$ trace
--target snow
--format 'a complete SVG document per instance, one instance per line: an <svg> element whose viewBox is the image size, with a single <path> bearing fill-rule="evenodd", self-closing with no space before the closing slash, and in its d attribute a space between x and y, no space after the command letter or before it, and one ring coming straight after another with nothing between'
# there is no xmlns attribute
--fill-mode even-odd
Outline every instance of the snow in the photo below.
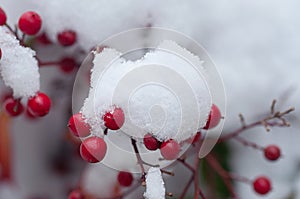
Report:
<svg viewBox="0 0 300 199"><path fill-rule="evenodd" d="M37 60L33 57L35 56L35 52L29 48L24 47L20 45L18 41L13 35L9 33L7 29L0 27L0 41L2 52L2 58L0 64L0 72L5 84L6 85L12 88L14 97L19 98L25 97L26 98L34 95L40 88L38 65Z"/></svg>
<svg viewBox="0 0 300 199"><path fill-rule="evenodd" d="M150 23L154 26L160 26L174 29L188 34L204 45L217 65L223 77L227 92L228 102L228 114L226 118L225 132L239 127L238 113L242 112L248 120L252 120L267 112L273 98L280 98L284 106L289 105L296 106L299 102L299 55L300 47L299 36L300 32L299 25L299 1L295 0L280 1L268 0L264 1L256 0L247 2L239 0L234 0L229 3L215 0L207 1L151 1L146 2L136 1L117 1L111 2L94 0L89 3L74 0L38 2L30 0L20 2L15 0L9 1L2 0L3 8L7 9L10 23L15 23L21 12L30 9L35 9L42 14L44 31L52 35L51 40L56 41L55 34L66 28L72 28L79 33L78 47L88 50L108 36L123 30L134 27L140 27ZM274 182L274 191L266 198L276 198L278 192L286 195L287 190L296 186L299 191L300 184L294 184L294 177L298 182L300 178L294 174L299 171L294 167L299 160L298 146L299 134L299 124L293 122L294 127L287 129L277 129L267 134L261 130L255 130L249 133L249 139L261 144L279 143L285 154L285 158L274 164L267 163L257 152L245 147L238 145L236 150L234 150L233 167L237 172L252 178L257 175L264 174L271 175ZM261 197L256 195L248 185L238 185L238 191L246 198L256 199ZM300 115L298 110L295 115Z"/></svg>
<svg viewBox="0 0 300 199"><path fill-rule="evenodd" d="M198 56L194 55L174 42L170 41L163 41L156 49L147 53L139 60L133 61L120 57L121 53L109 48L105 48L100 54L95 53L94 64L92 71L91 86L90 92L88 97L85 101L81 111L92 128L92 132L97 135L101 134L103 130L103 121L102 116L114 106L121 107L125 113L125 117L126 121L121 130L131 136L140 138L150 132L160 140L174 139L180 141L184 140L195 135L198 129L204 126L207 120L211 105L211 98L205 77L207 75Z"/></svg>
<svg viewBox="0 0 300 199"><path fill-rule="evenodd" d="M163 179L161 173L160 169L158 168L151 167L148 171L146 177L146 191L144 194L145 199L165 199L165 188Z"/></svg>

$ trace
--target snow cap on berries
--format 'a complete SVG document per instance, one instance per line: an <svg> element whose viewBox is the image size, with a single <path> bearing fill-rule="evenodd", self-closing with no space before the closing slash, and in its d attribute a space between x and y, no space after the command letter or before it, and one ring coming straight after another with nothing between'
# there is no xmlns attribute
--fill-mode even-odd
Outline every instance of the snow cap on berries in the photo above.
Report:
<svg viewBox="0 0 300 199"><path fill-rule="evenodd" d="M0 65L0 72L5 84L12 88L13 92L14 98L18 98L34 96L36 92L40 90L40 84L39 80L40 76L38 69L38 63L34 56L35 56L35 52L29 48L21 46L18 40L4 27L0 27L0 41L2 52L2 57Z"/></svg>
<svg viewBox="0 0 300 199"><path fill-rule="evenodd" d="M164 41L153 50L148 52L141 58L135 61L127 60L123 57L121 57L122 53L110 48L104 48L101 53L94 52L94 56L91 80L91 85L88 97L87 97L81 110L82 113L91 127L92 133L97 135L103 133L104 123L102 116L108 111L112 111L115 107L119 107L123 109L125 116L125 122L121 129L123 131L134 137L143 138L145 134L150 133L160 141L171 139L178 141L182 141L195 135L199 128L203 127L206 123L212 103L210 94L206 80L206 72L199 57L190 52L172 41Z"/></svg>
<svg viewBox="0 0 300 199"><path fill-rule="evenodd" d="M158 168L151 167L148 172L146 176L146 192L144 193L144 197L147 199L165 199L165 188L163 179L161 173L160 169Z"/></svg>

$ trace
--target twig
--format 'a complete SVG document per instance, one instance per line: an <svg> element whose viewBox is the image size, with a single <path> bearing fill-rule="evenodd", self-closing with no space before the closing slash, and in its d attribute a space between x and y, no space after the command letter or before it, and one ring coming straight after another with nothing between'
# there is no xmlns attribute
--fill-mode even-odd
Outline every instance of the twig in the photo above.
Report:
<svg viewBox="0 0 300 199"><path fill-rule="evenodd" d="M186 185L183 190L179 198L180 199L184 199L184 198L186 194L194 179L194 174L192 174Z"/></svg>
<svg viewBox="0 0 300 199"><path fill-rule="evenodd" d="M260 146L257 144L249 141L241 137L237 136L233 138L245 146L248 146L258 150L262 150L263 152L264 148L265 147Z"/></svg>
<svg viewBox="0 0 300 199"><path fill-rule="evenodd" d="M236 194L232 185L230 181L230 176L227 171L225 171L219 163L215 158L215 157L210 154L205 158L207 161L211 166L219 175L222 179L225 184L226 188L227 187L233 198L237 198Z"/></svg>
<svg viewBox="0 0 300 199"><path fill-rule="evenodd" d="M178 158L177 161L181 163L190 170L194 173L195 173L195 170L192 166L185 162L185 159Z"/></svg>
<svg viewBox="0 0 300 199"><path fill-rule="evenodd" d="M141 157L137 146L136 141L135 139L131 138L131 142L134 149L134 151L136 155L138 163L140 166L142 174L142 177L141 178L144 183L145 179L146 174L145 169L143 163L143 161Z"/></svg>
<svg viewBox="0 0 300 199"><path fill-rule="evenodd" d="M246 130L262 125L265 127L266 131L270 131L270 127L278 126L279 127L288 127L291 125L283 117L288 114L295 110L295 108L291 108L285 111L281 112L279 111L275 112L276 99L272 101L270 115L266 117L261 120L257 121L247 125L245 124L245 120L242 114L239 115L242 125L242 127L233 132L228 134L224 136L219 139L218 143L223 142L227 140L237 136Z"/></svg>

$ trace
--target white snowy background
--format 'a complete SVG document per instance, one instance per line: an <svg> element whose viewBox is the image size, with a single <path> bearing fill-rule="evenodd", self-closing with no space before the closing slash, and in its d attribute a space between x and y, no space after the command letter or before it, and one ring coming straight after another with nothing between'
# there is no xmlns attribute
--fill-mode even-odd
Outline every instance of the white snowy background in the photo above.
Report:
<svg viewBox="0 0 300 199"><path fill-rule="evenodd" d="M253 150L234 143L232 166L235 171L250 178L263 174L270 176L273 181L273 192L264 198L277 199L284 199L293 192L300 198L300 176L299 165L300 161L299 142L299 108L300 62L300 15L299 10L300 2L296 0L281 1L277 0L262 0L244 1L240 0L224 1L213 0L209 1L173 1L169 0L161 1L116 0L112 2L95 0L88 1L64 0L40 1L26 0L22 1L14 0L0 0L0 5L7 13L10 24L14 24L23 11L32 9L40 13L43 19L43 28L51 37L54 42L56 33L65 29L74 29L78 34L78 45L69 49L71 51L78 47L88 50L105 38L120 31L135 27L142 27L148 25L170 28L184 33L195 39L205 47L215 62L224 80L228 102L225 129L225 133L239 127L238 113L243 113L249 121L254 120L268 112L271 101L275 98L279 99L281 109L291 105L296 107L295 117L292 118L292 127L288 129L275 129L270 133L265 133L262 127L246 133L248 138L262 145L277 143L282 149L284 156L279 162L273 163L267 162L259 152ZM51 198L61 198L63 193L60 182L45 169L45 157L57 147L60 134L66 125L60 124L58 116L68 102L61 100L48 116L33 126L22 117L14 120L13 137L14 147L13 151L14 173L19 192L14 188L7 189L7 185L0 185L0 198L15 199L22 198L37 194L47 196ZM41 69L41 86L43 91L52 90L47 87L52 77L66 79L55 68ZM249 186L238 184L237 189L243 199L262 198L255 194ZM53 122L52 129L47 128L48 124ZM43 55L50 59L56 55ZM69 92L61 99L67 99Z"/></svg>

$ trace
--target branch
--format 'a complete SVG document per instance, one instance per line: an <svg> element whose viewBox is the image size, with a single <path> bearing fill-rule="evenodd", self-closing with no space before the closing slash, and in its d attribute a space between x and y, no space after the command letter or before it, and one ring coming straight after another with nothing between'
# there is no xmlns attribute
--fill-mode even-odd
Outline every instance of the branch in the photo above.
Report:
<svg viewBox="0 0 300 199"><path fill-rule="evenodd" d="M283 117L289 114L296 109L293 107L282 112L278 111L276 112L275 110L276 100L273 100L270 110L271 110L269 115L261 120L251 123L247 125L246 124L244 117L242 114L239 114L240 120L242 124L242 127L233 132L223 136L219 139L218 143L223 142L234 137L236 137L242 133L247 130L261 125L265 127L266 131L270 131L270 127L276 127L274 126L281 127L288 127L291 125L286 121L287 120Z"/></svg>
<svg viewBox="0 0 300 199"><path fill-rule="evenodd" d="M139 164L141 169L142 175L141 180L142 178L143 183L145 182L145 178L146 174L145 169L143 163L144 163L141 157L137 146L136 141L135 139L131 138L131 142L134 149L134 151L136 155L138 163Z"/></svg>

